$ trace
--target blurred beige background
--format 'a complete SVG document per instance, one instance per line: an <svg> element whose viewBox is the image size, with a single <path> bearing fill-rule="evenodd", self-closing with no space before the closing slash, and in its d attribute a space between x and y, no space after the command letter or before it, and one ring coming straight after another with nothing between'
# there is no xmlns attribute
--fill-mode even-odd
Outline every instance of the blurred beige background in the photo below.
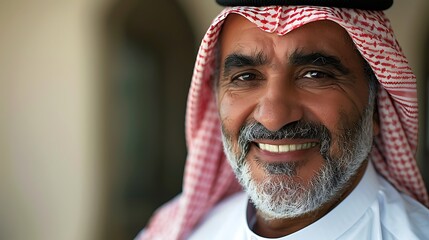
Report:
<svg viewBox="0 0 429 240"><path fill-rule="evenodd" d="M184 110L186 94L199 41L212 19L222 9L212 1L190 0L149 1L115 0L85 0L51 1L0 0L0 239L65 240L116 239L130 239L143 227L154 208L180 191L182 169L186 154L184 147ZM428 89L429 71L429 0L395 0L395 6L387 12L400 43L418 78L421 104L421 122L419 160L427 180L429 174L427 128ZM140 78L161 80L138 83Z"/></svg>

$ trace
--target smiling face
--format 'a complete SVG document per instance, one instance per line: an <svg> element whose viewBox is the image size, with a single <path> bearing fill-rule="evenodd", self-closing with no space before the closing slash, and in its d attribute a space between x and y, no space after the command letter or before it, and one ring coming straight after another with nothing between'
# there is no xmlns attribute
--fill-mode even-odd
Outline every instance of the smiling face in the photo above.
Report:
<svg viewBox="0 0 429 240"><path fill-rule="evenodd" d="M355 186L356 177L364 171L362 165L371 150L373 134L378 132L377 124L373 124L373 103L374 93L370 94L367 74L364 70L364 62L344 29L335 23L328 21L321 21L307 24L283 36L264 32L243 17L236 15L230 15L224 24L220 40L220 74L217 89L217 98L226 155L241 183L245 188L256 207L266 219L272 219L296 217L317 209Z"/></svg>

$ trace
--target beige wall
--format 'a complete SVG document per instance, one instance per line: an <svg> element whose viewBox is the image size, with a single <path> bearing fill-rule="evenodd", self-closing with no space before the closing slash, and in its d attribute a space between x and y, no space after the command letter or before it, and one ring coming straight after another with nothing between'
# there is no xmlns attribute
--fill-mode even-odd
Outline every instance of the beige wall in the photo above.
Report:
<svg viewBox="0 0 429 240"><path fill-rule="evenodd" d="M87 240L96 238L96 227L100 199L99 188L99 154L97 143L98 101L97 54L96 35L98 28L96 19L101 1L70 0L66 1L51 1L47 0L29 1L18 0L8 1L0 1L0 239L9 239L13 240L30 239L40 240L53 239Z"/></svg>

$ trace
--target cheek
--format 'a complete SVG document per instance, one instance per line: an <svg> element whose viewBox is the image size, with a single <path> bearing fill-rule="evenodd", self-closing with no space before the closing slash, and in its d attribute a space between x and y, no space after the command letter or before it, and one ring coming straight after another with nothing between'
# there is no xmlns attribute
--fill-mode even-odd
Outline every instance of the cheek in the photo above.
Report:
<svg viewBox="0 0 429 240"><path fill-rule="evenodd" d="M218 106L220 119L225 131L227 131L231 136L234 140L238 139L239 130L246 122L252 114L256 101L252 101L251 97L244 98L238 95L229 93L221 93L218 99Z"/></svg>
<svg viewBox="0 0 429 240"><path fill-rule="evenodd" d="M318 99L318 101L311 100L307 101L307 112L310 116L307 117L311 120L319 122L328 128L332 139L331 154L336 154L342 152L339 148L338 136L344 134L344 129L349 129L354 127L353 124L357 122L364 110L364 103L359 102L347 95L331 93L332 94L327 94L323 97L315 98L312 99Z"/></svg>
<svg viewBox="0 0 429 240"><path fill-rule="evenodd" d="M343 110L345 106L337 104L342 101L331 101L325 98L326 99L315 101L307 101L306 107L307 109L307 119L313 121L318 122L322 124L329 129L330 132L334 130L338 125L340 118L340 113L342 108ZM320 99L322 98L317 98Z"/></svg>
<svg viewBox="0 0 429 240"><path fill-rule="evenodd" d="M351 116L359 116L364 110L367 104L367 100L368 96L364 94L358 94L357 91L353 93L352 89L348 91L342 88L340 89L333 89L324 91L309 93L302 97L306 101L305 105L311 114L315 116L310 116L317 119L329 129L335 129L339 127L338 124L344 117L344 113L347 117L351 118Z"/></svg>

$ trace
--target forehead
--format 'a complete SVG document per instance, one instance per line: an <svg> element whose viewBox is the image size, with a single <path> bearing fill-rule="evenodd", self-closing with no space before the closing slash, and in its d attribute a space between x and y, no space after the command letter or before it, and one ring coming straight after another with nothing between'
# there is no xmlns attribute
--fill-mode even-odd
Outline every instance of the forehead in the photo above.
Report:
<svg viewBox="0 0 429 240"><path fill-rule="evenodd" d="M220 43L222 55L232 52L251 52L260 51L268 54L272 53L289 55L294 51L324 52L341 57L342 56L347 57L348 54L353 54L357 53L356 48L346 30L336 23L328 20L318 21L308 23L282 36L275 33L269 33L262 30L245 18L237 14L231 14L226 19L221 32L220 39Z"/></svg>

